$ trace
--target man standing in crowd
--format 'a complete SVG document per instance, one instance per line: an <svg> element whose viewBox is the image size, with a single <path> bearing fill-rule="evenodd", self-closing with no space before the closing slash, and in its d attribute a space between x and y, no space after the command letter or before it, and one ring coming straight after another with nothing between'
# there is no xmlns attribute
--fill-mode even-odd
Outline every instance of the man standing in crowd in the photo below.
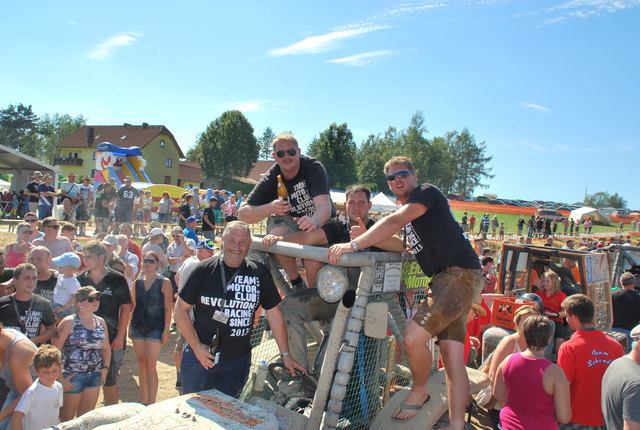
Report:
<svg viewBox="0 0 640 430"><path fill-rule="evenodd" d="M216 216L213 208L217 205L217 200L214 196L209 199L209 206L205 209L203 213L202 224L202 233L205 238L210 239L214 239L216 232Z"/></svg>
<svg viewBox="0 0 640 430"><path fill-rule="evenodd" d="M120 188L117 193L116 218L116 223L123 223L121 222L131 223L134 218L134 208L136 199L139 195L138 190L132 186L132 177L125 177L125 185Z"/></svg>
<svg viewBox="0 0 640 430"><path fill-rule="evenodd" d="M133 240L131 238L133 234L133 226L129 223L123 223L119 224L119 233L125 235L129 238L128 239L127 250L135 255L138 259L138 268L139 270L142 262L142 252L140 246Z"/></svg>
<svg viewBox="0 0 640 430"><path fill-rule="evenodd" d="M624 272L620 278L620 284L621 288L612 292L613 322L612 326L613 330L622 332L628 335L633 328L640 323L640 294L635 290L636 280L635 276L629 272Z"/></svg>
<svg viewBox="0 0 640 430"><path fill-rule="evenodd" d="M94 199L94 193L95 195L94 187L91 183L91 178L85 175L82 179L82 183L79 188L79 195L78 193L79 202L77 212L76 220L81 221L88 221L93 211ZM85 222L79 223L81 237L82 236L86 236L86 229Z"/></svg>
<svg viewBox="0 0 640 430"><path fill-rule="evenodd" d="M80 186L75 183L76 174L73 172L69 172L67 176L68 179L60 184L61 201L64 208L64 221L74 221L77 204L79 203L79 196Z"/></svg>
<svg viewBox="0 0 640 430"><path fill-rule="evenodd" d="M185 198L185 200L179 208L178 215L178 222L179 226L183 229L185 228L186 221L191 215L191 203L195 197L189 193Z"/></svg>
<svg viewBox="0 0 640 430"><path fill-rule="evenodd" d="M33 248L28 257L29 263L33 264L37 271L37 282L34 293L48 300L53 306L53 291L57 282L56 272L50 268L53 264L51 260L51 255L49 250L43 246L38 246Z"/></svg>
<svg viewBox="0 0 640 430"><path fill-rule="evenodd" d="M230 396L238 397L247 379L251 362L251 334L255 311L260 305L264 309L275 340L279 348L284 366L294 375L296 370L305 371L302 367L292 359L288 350L287 331L282 314L278 306L280 298L268 268L262 264L245 259L251 244L251 234L247 223L234 221L227 225L222 235L223 249L221 255L201 262L194 269L180 293L175 308L175 320L188 345L185 348L181 364L182 385L184 394L215 388ZM193 323L189 314L193 307L194 317Z"/></svg>
<svg viewBox="0 0 640 430"><path fill-rule="evenodd" d="M604 421L600 407L601 401L601 384L603 375L611 362L624 354L622 347L618 342L601 331L594 328L593 320L595 311L594 304L588 296L581 294L575 294L566 298L562 303L562 307L566 312L566 319L569 325L575 332L571 338L560 346L557 363L563 370L570 384L572 418L570 423L560 426L561 429L572 430L576 428L602 428Z"/></svg>
<svg viewBox="0 0 640 430"><path fill-rule="evenodd" d="M173 241L168 247L166 253L166 257L169 264L169 276L173 289L173 293L176 294L178 289L175 279L176 274L186 259L196 254L196 242L189 238L185 238L182 230L177 226L172 229L171 234Z"/></svg>
<svg viewBox="0 0 640 430"><path fill-rule="evenodd" d="M109 234L110 226L111 207L112 203L116 198L116 193L113 186L110 182L106 182L98 187L96 194L94 214L96 225L95 235L104 234Z"/></svg>
<svg viewBox="0 0 640 430"><path fill-rule="evenodd" d="M452 214L447 199L439 189L430 184L418 184L411 159L404 157L394 157L385 164L384 172L391 190L403 204L399 210L381 220L365 233L346 244L333 245L328 252L328 259L333 264L337 264L344 253L351 253L372 246L389 237L404 228L408 244L412 247L421 268L426 276L432 277L427 298L407 325L404 344L413 378L411 390L394 417L401 420L412 418L429 399L427 384L432 365L432 357L426 343L434 336L438 338L449 389L449 429L463 429L465 411L469 396L469 384L463 356L468 311L484 287L485 280L481 273L480 262L462 229Z"/></svg>
<svg viewBox="0 0 640 430"><path fill-rule="evenodd" d="M602 401L601 405L607 430L640 430L640 325L636 327L630 334L634 342L630 353L614 361L605 372L602 382Z"/></svg>
<svg viewBox="0 0 640 430"><path fill-rule="evenodd" d="M47 342L55 335L55 318L52 306L47 300L33 293L37 282L37 270L31 263L23 263L15 268L13 282L16 293L0 298L0 322L4 327L17 330L26 335L37 345Z"/></svg>
<svg viewBox="0 0 640 430"><path fill-rule="evenodd" d="M32 243L35 246L44 246L49 250L52 258L58 257L66 252L72 252L74 251L70 240L66 237L57 235L61 224L53 217L50 217L43 219L42 224L44 235L40 238L33 240ZM50 268L55 269L55 265L50 261Z"/></svg>
<svg viewBox="0 0 640 430"><path fill-rule="evenodd" d="M105 405L117 404L119 400L118 386L116 385L120 367L123 361L125 336L132 308L132 301L126 278L120 273L106 266L107 250L99 241L91 241L84 247L83 254L84 262L87 270L77 276L80 286L92 286L98 291L102 293L100 305L96 314L104 319L107 325L112 354L109 369L103 389Z"/></svg>
<svg viewBox="0 0 640 430"><path fill-rule="evenodd" d="M468 225L468 221L467 212L465 211L461 220L461 224L460 222L462 228L465 233L469 231Z"/></svg>
<svg viewBox="0 0 640 430"><path fill-rule="evenodd" d="M39 171L35 171L33 174L33 180L27 184L24 194L29 197L29 212L37 213L38 208L39 204L39 191L38 193L39 186L42 181L43 174Z"/></svg>
<svg viewBox="0 0 640 430"><path fill-rule="evenodd" d="M280 236L299 231L314 231L324 225L335 213L329 194L329 182L327 173L323 165L315 159L301 155L296 138L290 133L284 133L277 136L272 142L274 158L276 162L253 189L238 212L239 219L249 223L256 223L268 216L267 233ZM305 283L298 273L295 258L276 255L278 261L289 277L295 290ZM278 198L279 176L288 194L287 199Z"/></svg>
<svg viewBox="0 0 640 430"><path fill-rule="evenodd" d="M44 219L53 215L53 211L55 200L57 195L54 188L51 184L52 180L52 176L48 174L44 176L44 182L40 183L38 187L39 202L38 209L38 215L40 220Z"/></svg>
<svg viewBox="0 0 640 430"><path fill-rule="evenodd" d="M347 224L337 221L330 221L317 230L306 232L302 231L282 236L267 235L263 239L263 245L267 248L277 241L284 241L316 246L321 246L329 244L346 243L360 236L375 223L368 215L372 205L370 201L371 190L365 185L351 185L346 190L346 198L345 207L348 218ZM305 322L328 320L334 316L339 303L328 303L320 297L315 286L317 270L311 273L307 270L307 279L310 288L295 290L289 293L282 301L280 305L287 327L289 346L293 358L309 370L306 336ZM367 251L382 251L403 252L402 238L393 235ZM313 369L317 372L321 369Z"/></svg>

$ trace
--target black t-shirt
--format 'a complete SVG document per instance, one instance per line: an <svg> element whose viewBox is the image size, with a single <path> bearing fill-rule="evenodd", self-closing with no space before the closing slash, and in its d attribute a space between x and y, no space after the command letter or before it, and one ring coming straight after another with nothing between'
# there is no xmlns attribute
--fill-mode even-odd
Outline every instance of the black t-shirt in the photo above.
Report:
<svg viewBox="0 0 640 430"><path fill-rule="evenodd" d="M27 184L26 188L27 190L32 193L38 193L39 183L33 181ZM29 195L29 202L32 203L37 203L39 202L39 198L40 197L31 195L30 197Z"/></svg>
<svg viewBox="0 0 640 430"><path fill-rule="evenodd" d="M125 185L120 188L117 193L119 199L118 203L119 209L126 208L130 209L133 208L135 199L139 194L138 190L132 186L128 187Z"/></svg>
<svg viewBox="0 0 640 430"><path fill-rule="evenodd" d="M222 210L222 206L225 201L223 197L222 199L222 196L218 195L212 197L216 198L216 203L214 207L215 210Z"/></svg>
<svg viewBox="0 0 640 430"><path fill-rule="evenodd" d="M126 278L120 273L110 268L108 268L105 276L96 286L89 276L89 272L85 271L78 275L77 278L81 286L92 286L98 291L102 292L100 305L96 314L104 319L107 324L109 332L109 339L111 343L118 333L117 331L121 305L132 303L132 301Z"/></svg>
<svg viewBox="0 0 640 430"><path fill-rule="evenodd" d="M240 357L250 352L251 348L250 340L255 311L260 306L267 310L279 305L280 297L268 268L260 263L247 260L238 269L225 266L224 271L227 279L234 278L228 284L226 293L222 295L224 286L221 278L220 257L216 257L201 262L196 265L179 295L188 304L193 305L194 319L194 326L200 342L209 345L217 329L220 329L219 345L222 357L229 359ZM229 314L228 324L223 324L212 319L216 310Z"/></svg>
<svg viewBox="0 0 640 430"><path fill-rule="evenodd" d="M288 180L282 176L283 181L287 189L289 202L292 208L290 215L294 217L311 216L315 213L315 205L312 199L320 195L329 195L329 181L327 173L323 165L315 159L305 156L300 156L300 168L298 173L293 179ZM260 206L271 202L277 198L277 175L281 174L280 167L276 162L254 188L247 198L248 204L252 206ZM335 209L332 204L332 210L331 217L335 216Z"/></svg>
<svg viewBox="0 0 640 430"><path fill-rule="evenodd" d="M14 269L12 268L5 268L2 274L0 274L0 283L3 283L13 278Z"/></svg>
<svg viewBox="0 0 640 430"><path fill-rule="evenodd" d="M184 216L185 219L191 216L191 210L190 206L186 203L179 207L179 214L183 216ZM183 222L184 222L181 218L180 220Z"/></svg>
<svg viewBox="0 0 640 430"><path fill-rule="evenodd" d="M204 216L206 216L211 223L215 225L216 217L215 219L214 209L209 206L209 207L205 208L204 213L203 211L202 231L209 231L214 229L208 224L208 223L204 221Z"/></svg>
<svg viewBox="0 0 640 430"><path fill-rule="evenodd" d="M321 227L325 234L329 245L341 243L347 243L351 241L350 236L350 230L349 226L339 221L330 221ZM376 252L386 252L382 249L372 246L373 247L366 248L365 251ZM375 223L374 220L370 219L365 227L368 231Z"/></svg>
<svg viewBox="0 0 640 430"><path fill-rule="evenodd" d="M432 276L446 267L455 266L470 269L481 269L480 263L466 235L452 213L446 198L438 188L433 185L425 183L419 186L411 193L407 204L414 203L424 205L428 209L424 214L405 226L406 242L411 245L417 260L425 275Z"/></svg>
<svg viewBox="0 0 640 430"><path fill-rule="evenodd" d="M31 300L23 301L15 300L20 316L23 320L26 327L26 335L30 338L37 337L40 333L40 328L41 324L47 327L55 325L55 318L52 306L49 301L35 294L34 293ZM0 321L4 327L22 331L22 328L14 307L12 298L15 295L11 295L0 298Z"/></svg>
<svg viewBox="0 0 640 430"><path fill-rule="evenodd" d="M618 290L612 292L613 320L613 327L631 330L640 323L640 294L633 290L618 289Z"/></svg>
<svg viewBox="0 0 640 430"><path fill-rule="evenodd" d="M107 205L112 201L115 196L115 193L102 190L96 196L94 215L97 217L105 218L109 217L110 213L110 209Z"/></svg>
<svg viewBox="0 0 640 430"><path fill-rule="evenodd" d="M468 219L466 215L465 214L462 218L461 224L463 225L467 225L467 219Z"/></svg>
<svg viewBox="0 0 640 430"><path fill-rule="evenodd" d="M38 280L35 288L33 292L49 301L51 303L53 303L53 291L56 285L57 281L57 276L51 275L49 279L44 281Z"/></svg>

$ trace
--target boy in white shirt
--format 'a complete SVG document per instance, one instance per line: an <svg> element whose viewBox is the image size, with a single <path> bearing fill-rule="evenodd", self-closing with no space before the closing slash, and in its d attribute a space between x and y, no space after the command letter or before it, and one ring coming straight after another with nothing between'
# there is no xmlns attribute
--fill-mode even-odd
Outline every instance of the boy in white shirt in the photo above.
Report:
<svg viewBox="0 0 640 430"><path fill-rule="evenodd" d="M54 346L46 344L38 348L34 357L33 366L38 375L38 379L24 392L13 414L10 427L14 430L39 430L59 424L59 410L63 403L63 386L56 380L60 376L61 362L61 352Z"/></svg>
<svg viewBox="0 0 640 430"><path fill-rule="evenodd" d="M57 267L59 272L57 282L53 292L52 298L54 311L58 320L74 313L75 303L73 296L76 290L80 288L80 284L76 278L75 274L75 270L79 268L81 264L80 259L76 253L72 252L67 252L51 260Z"/></svg>

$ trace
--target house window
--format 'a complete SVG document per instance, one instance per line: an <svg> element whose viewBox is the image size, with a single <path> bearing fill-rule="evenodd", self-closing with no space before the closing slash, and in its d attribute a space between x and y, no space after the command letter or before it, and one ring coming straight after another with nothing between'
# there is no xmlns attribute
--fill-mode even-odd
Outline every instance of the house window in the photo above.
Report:
<svg viewBox="0 0 640 430"><path fill-rule="evenodd" d="M69 152L69 154L68 158L78 158L78 152Z"/></svg>
<svg viewBox="0 0 640 430"><path fill-rule="evenodd" d="M96 158L96 151L93 151L93 155L92 158L95 162Z"/></svg>
<svg viewBox="0 0 640 430"><path fill-rule="evenodd" d="M161 148L164 148L165 146L165 140L163 139L161 139L159 144Z"/></svg>
<svg viewBox="0 0 640 430"><path fill-rule="evenodd" d="M165 167L170 167L168 168L172 167L172 158L166 158Z"/></svg>
<svg viewBox="0 0 640 430"><path fill-rule="evenodd" d="M171 177L169 176L165 176L164 181L165 184L171 184Z"/></svg>

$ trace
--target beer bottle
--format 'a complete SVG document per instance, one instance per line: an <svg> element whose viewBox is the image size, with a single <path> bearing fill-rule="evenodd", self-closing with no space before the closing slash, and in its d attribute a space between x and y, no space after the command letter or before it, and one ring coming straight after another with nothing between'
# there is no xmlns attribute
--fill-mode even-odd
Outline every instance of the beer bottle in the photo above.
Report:
<svg viewBox="0 0 640 430"><path fill-rule="evenodd" d="M277 192L278 198L280 201L287 200L288 198L288 192L286 187L281 176L282 175L277 175Z"/></svg>

